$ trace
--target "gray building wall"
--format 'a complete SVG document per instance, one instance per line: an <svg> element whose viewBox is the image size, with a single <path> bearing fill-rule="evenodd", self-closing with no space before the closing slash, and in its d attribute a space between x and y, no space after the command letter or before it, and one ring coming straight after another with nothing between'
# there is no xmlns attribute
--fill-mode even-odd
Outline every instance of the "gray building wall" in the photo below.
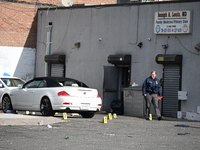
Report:
<svg viewBox="0 0 200 150"><path fill-rule="evenodd" d="M199 66L200 62L200 52L194 49L194 46L199 42L200 28L200 2L193 2L163 2L139 4L111 5L74 8L40 9L38 10L38 31L37 44L36 67L36 76L44 76L45 72L45 63L44 58L46 51L47 26L51 21L53 24L52 35L51 54L62 54L66 55L66 76L74 78L83 81L91 87L97 88L102 96L103 92L103 84L104 66L112 66L107 61L107 56L114 54L128 54L132 55L131 74L131 81L141 85L146 77L150 75L151 70L157 70L158 74L157 77L161 79L162 73L163 65L155 63L155 58L157 54L179 54L183 55L182 74L182 85L181 89L184 91L188 91L188 100L181 103L181 111L197 113L197 106L200 106L199 92L200 86L199 82L200 72ZM163 35L158 35L154 34L154 15L156 11L175 11L178 10L191 10L192 14L192 34L187 34L175 35L171 34ZM77 48L73 45L77 42L81 43L80 48ZM164 44L168 44L168 49L165 51L162 46ZM141 41L144 45L140 48L136 45ZM100 37L102 41L99 40Z"/></svg>

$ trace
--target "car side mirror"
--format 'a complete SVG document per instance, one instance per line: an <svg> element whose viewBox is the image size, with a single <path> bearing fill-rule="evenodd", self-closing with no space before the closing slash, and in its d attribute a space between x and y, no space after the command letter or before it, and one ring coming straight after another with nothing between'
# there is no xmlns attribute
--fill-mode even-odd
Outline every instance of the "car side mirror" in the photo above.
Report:
<svg viewBox="0 0 200 150"><path fill-rule="evenodd" d="M22 89L24 87L22 86L24 85L20 84L19 83L18 88Z"/></svg>
<svg viewBox="0 0 200 150"><path fill-rule="evenodd" d="M0 88L4 87L3 86L2 82L1 84L0 82Z"/></svg>

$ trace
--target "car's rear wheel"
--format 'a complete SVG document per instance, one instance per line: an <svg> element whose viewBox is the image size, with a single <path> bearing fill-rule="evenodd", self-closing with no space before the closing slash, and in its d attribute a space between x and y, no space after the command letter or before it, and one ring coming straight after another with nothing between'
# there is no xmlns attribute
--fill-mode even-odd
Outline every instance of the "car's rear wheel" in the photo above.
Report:
<svg viewBox="0 0 200 150"><path fill-rule="evenodd" d="M10 98L8 96L4 96L2 100L2 109L5 114L8 110L12 110L13 108L12 109L12 104Z"/></svg>
<svg viewBox="0 0 200 150"><path fill-rule="evenodd" d="M55 113L52 108L50 100L46 97L42 99L41 102L40 107L40 111L43 116L54 116Z"/></svg>
<svg viewBox="0 0 200 150"><path fill-rule="evenodd" d="M95 113L87 112L83 113L81 113L81 116L84 118L90 118L94 117Z"/></svg>

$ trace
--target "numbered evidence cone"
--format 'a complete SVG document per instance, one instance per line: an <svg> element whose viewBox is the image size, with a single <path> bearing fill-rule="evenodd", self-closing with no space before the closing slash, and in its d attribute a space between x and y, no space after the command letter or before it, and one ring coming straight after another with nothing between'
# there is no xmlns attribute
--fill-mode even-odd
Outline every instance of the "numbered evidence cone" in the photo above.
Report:
<svg viewBox="0 0 200 150"><path fill-rule="evenodd" d="M67 113L63 113L62 116L62 118L63 120L67 120Z"/></svg>
<svg viewBox="0 0 200 150"><path fill-rule="evenodd" d="M112 114L110 113L108 113L108 120L112 120Z"/></svg>
<svg viewBox="0 0 200 150"><path fill-rule="evenodd" d="M117 118L117 114L115 112L113 115L113 118Z"/></svg>
<svg viewBox="0 0 200 150"><path fill-rule="evenodd" d="M107 116L104 116L102 122L102 123L107 124Z"/></svg>
<svg viewBox="0 0 200 150"><path fill-rule="evenodd" d="M31 113L29 111L25 111L25 114L28 115Z"/></svg>
<svg viewBox="0 0 200 150"><path fill-rule="evenodd" d="M152 114L149 114L149 120L152 120Z"/></svg>

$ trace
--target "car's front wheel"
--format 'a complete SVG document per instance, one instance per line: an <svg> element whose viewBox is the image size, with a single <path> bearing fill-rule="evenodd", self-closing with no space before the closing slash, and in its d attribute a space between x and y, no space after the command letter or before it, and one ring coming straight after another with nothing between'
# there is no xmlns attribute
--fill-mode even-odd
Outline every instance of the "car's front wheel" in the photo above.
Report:
<svg viewBox="0 0 200 150"><path fill-rule="evenodd" d="M4 96L2 100L2 109L5 114L8 110L12 110L13 108L12 109L12 104L10 98L8 96Z"/></svg>
<svg viewBox="0 0 200 150"><path fill-rule="evenodd" d="M40 107L40 111L43 116L54 116L55 113L52 108L50 100L46 97L42 99L41 102Z"/></svg>
<svg viewBox="0 0 200 150"><path fill-rule="evenodd" d="M89 112L83 112L85 113L81 113L81 116L84 118L90 118L94 117L95 113L91 112L93 113Z"/></svg>

